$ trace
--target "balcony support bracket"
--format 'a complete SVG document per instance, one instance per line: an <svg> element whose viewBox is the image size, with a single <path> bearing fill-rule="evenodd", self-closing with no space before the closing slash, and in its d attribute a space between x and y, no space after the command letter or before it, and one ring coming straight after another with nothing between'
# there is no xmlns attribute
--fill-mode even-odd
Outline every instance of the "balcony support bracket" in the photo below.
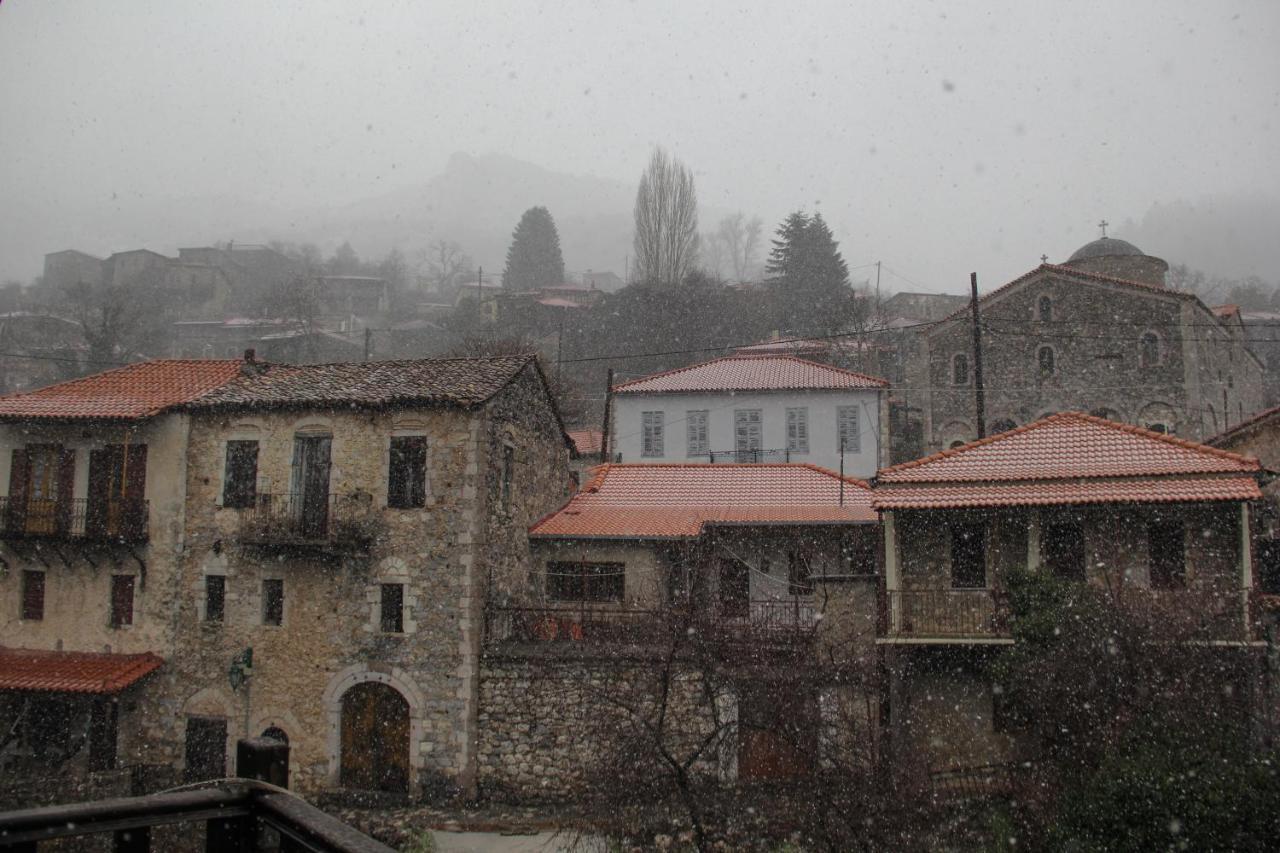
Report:
<svg viewBox="0 0 1280 853"><path fill-rule="evenodd" d="M125 547L129 554L137 563L139 567L139 585L142 590L146 590L147 574L147 567L146 563L134 547L130 545Z"/></svg>

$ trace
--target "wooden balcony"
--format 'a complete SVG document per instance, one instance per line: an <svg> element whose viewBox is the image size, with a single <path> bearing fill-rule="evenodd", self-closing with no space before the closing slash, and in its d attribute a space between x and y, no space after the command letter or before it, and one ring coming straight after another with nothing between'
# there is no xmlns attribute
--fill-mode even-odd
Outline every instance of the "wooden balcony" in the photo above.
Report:
<svg viewBox="0 0 1280 853"><path fill-rule="evenodd" d="M146 542L149 537L149 501L125 498L108 499L96 498L69 500L36 499L15 500L0 497L0 538L19 539L75 540L132 544Z"/></svg>
<svg viewBox="0 0 1280 853"><path fill-rule="evenodd" d="M1001 593L987 589L961 589L945 588L920 590L889 590L884 593L879 629L882 638L907 642L950 642L1007 640L1010 636L1006 603Z"/></svg>
<svg viewBox="0 0 1280 853"><path fill-rule="evenodd" d="M620 643L644 645L661 642L675 630L699 629L717 641L767 643L809 641L815 634L818 620L812 603L799 599L751 601L736 613L712 610L701 613L673 610L629 608L617 605L567 604L524 606L490 606L486 616L486 640L491 643L510 642L537 643Z"/></svg>
<svg viewBox="0 0 1280 853"><path fill-rule="evenodd" d="M380 531L380 518L373 508L371 495L366 493L319 495L300 493L260 494L256 496L254 505L241 511L239 539L243 544L271 548L291 548L340 552L367 552Z"/></svg>

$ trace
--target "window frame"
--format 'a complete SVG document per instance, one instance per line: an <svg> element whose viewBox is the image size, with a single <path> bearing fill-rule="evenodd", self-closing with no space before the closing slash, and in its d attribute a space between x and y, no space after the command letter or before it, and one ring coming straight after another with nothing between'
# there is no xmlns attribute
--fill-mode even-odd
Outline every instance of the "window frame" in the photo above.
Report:
<svg viewBox="0 0 1280 853"><path fill-rule="evenodd" d="M1141 369L1149 369L1161 366L1163 359L1163 342L1161 336L1153 330L1149 329L1143 331L1138 340L1138 364ZM1152 358L1148 358L1147 340L1154 341L1154 353Z"/></svg>
<svg viewBox="0 0 1280 853"><path fill-rule="evenodd" d="M1036 353L1036 363L1037 373L1039 377L1043 378L1057 376L1056 352L1052 346L1045 344L1037 346ZM1046 353L1048 355L1047 366L1045 357Z"/></svg>
<svg viewBox="0 0 1280 853"><path fill-rule="evenodd" d="M221 497L221 507L232 509L244 509L253 508L257 501L257 484L260 443L258 439L229 439L225 442L224 457L223 486ZM246 463L241 462L244 467L237 466L233 468L233 447L237 449L246 449L252 444L252 465L250 469Z"/></svg>
<svg viewBox="0 0 1280 853"><path fill-rule="evenodd" d="M1151 590L1170 591L1183 590L1187 588L1187 527L1183 519L1157 519L1149 522L1147 526L1148 568L1148 582ZM1179 544L1176 552L1157 554L1154 541L1157 537L1173 533L1176 528L1176 535L1168 535L1169 544L1175 537ZM1160 583L1156 583L1158 574ZM1166 573L1166 569L1173 570Z"/></svg>
<svg viewBox="0 0 1280 853"><path fill-rule="evenodd" d="M286 596L284 578L263 578L261 584L261 598L260 621L263 626L280 627L284 626ZM272 596L272 589L278 589L278 596Z"/></svg>
<svg viewBox="0 0 1280 853"><path fill-rule="evenodd" d="M1049 323L1053 322L1053 300L1048 294L1042 294L1037 300L1036 316L1038 321L1044 323Z"/></svg>
<svg viewBox="0 0 1280 853"><path fill-rule="evenodd" d="M955 387L964 387L969 385L971 380L971 373L968 353L961 352L953 354L950 361L950 384ZM958 379L957 376L957 364L963 364L963 377Z"/></svg>
<svg viewBox="0 0 1280 853"><path fill-rule="evenodd" d="M379 629L382 634L405 634L404 602L405 598L405 584L400 582L379 582ZM395 589L395 594L389 600L388 593L390 589ZM399 599L397 603L391 599Z"/></svg>
<svg viewBox="0 0 1280 853"><path fill-rule="evenodd" d="M949 526L950 538L950 588L956 590L989 589L989 573L988 569L989 555L987 526L980 522L953 523ZM973 535L977 541L977 560L974 566L974 578L968 577L963 570L968 567L959 565L957 558L963 549L959 546L960 540L968 538ZM976 584L967 582L975 579L979 569L982 573L981 582Z"/></svg>
<svg viewBox="0 0 1280 853"><path fill-rule="evenodd" d="M641 458L662 458L665 454L665 412L661 410L641 411L642 420L641 439Z"/></svg>
<svg viewBox="0 0 1280 853"><path fill-rule="evenodd" d="M788 452L804 455L810 453L809 409L806 405L801 407L787 407L785 411L786 419L786 448Z"/></svg>
<svg viewBox="0 0 1280 853"><path fill-rule="evenodd" d="M760 408L734 409L734 454L757 453L764 450L763 441L764 411ZM746 441L745 446L743 440L745 436Z"/></svg>
<svg viewBox="0 0 1280 853"><path fill-rule="evenodd" d="M134 624L134 612L136 608L136 576L131 574L112 574L110 578L109 625L112 629L119 629L129 627ZM127 597L127 608L124 603Z"/></svg>
<svg viewBox="0 0 1280 853"><path fill-rule="evenodd" d="M626 598L626 564L619 562L597 561L547 561L545 569L545 590L548 601L593 604L622 603ZM571 584L578 584L577 596L566 588Z"/></svg>
<svg viewBox="0 0 1280 853"><path fill-rule="evenodd" d="M503 510L508 511L512 508L514 493L514 479L516 463L515 452L515 447L512 443L504 441L501 450L501 463L499 487L499 495L500 505Z"/></svg>
<svg viewBox="0 0 1280 853"><path fill-rule="evenodd" d="M227 587L227 579L225 575L213 574L206 574L204 588L204 613L202 621L211 624L221 624L225 622ZM215 587L218 592L215 596ZM212 605L217 602L216 608Z"/></svg>
<svg viewBox="0 0 1280 853"><path fill-rule="evenodd" d="M43 621L45 612L47 584L46 572L32 569L23 569L21 578L20 611L22 621ZM29 610L33 593L38 596L38 606ZM31 581L39 580L33 587Z"/></svg>
<svg viewBox="0 0 1280 853"><path fill-rule="evenodd" d="M386 506L391 509L420 509L426 507L429 446L427 436L419 434L391 435L388 444L387 496Z"/></svg>
<svg viewBox="0 0 1280 853"><path fill-rule="evenodd" d="M686 436L687 440L686 449L686 457L701 457L710 455L709 410L686 410Z"/></svg>
<svg viewBox="0 0 1280 853"><path fill-rule="evenodd" d="M861 427L860 406L856 404L836 406L836 425L837 453L861 453ZM851 436L848 427L851 422L852 427ZM852 442L847 441L852 436Z"/></svg>

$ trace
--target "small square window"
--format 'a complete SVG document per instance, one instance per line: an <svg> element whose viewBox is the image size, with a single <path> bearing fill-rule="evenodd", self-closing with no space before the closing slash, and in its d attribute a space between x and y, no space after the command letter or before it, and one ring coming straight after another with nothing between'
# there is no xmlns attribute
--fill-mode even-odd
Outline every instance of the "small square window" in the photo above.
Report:
<svg viewBox="0 0 1280 853"><path fill-rule="evenodd" d="M22 574L22 620L38 621L43 619L44 611L45 585L45 573L40 571L24 570Z"/></svg>
<svg viewBox="0 0 1280 853"><path fill-rule="evenodd" d="M224 618L226 589L226 577L219 575L206 575L205 580L205 622L222 622Z"/></svg>
<svg viewBox="0 0 1280 853"><path fill-rule="evenodd" d="M111 628L119 628L133 624L135 578L131 575L113 575L111 579L111 604L110 624Z"/></svg>
<svg viewBox="0 0 1280 853"><path fill-rule="evenodd" d="M396 583L385 583L380 585L381 592L380 607L380 630L385 633L403 633L404 629L403 609L404 601L404 585Z"/></svg>
<svg viewBox="0 0 1280 853"><path fill-rule="evenodd" d="M284 600L284 581L280 579L264 579L262 585L262 621L264 625L280 626L283 622Z"/></svg>

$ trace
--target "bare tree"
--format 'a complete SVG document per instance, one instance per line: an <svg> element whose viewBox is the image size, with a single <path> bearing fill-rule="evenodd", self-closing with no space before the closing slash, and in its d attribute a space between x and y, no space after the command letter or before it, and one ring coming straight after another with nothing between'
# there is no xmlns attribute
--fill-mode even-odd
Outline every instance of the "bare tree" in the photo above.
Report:
<svg viewBox="0 0 1280 853"><path fill-rule="evenodd" d="M758 215L747 219L744 213L738 212L722 219L719 224L717 234L724 247L729 265L729 270L735 281L741 282L750 279L758 262L757 257L760 249L763 230L763 221Z"/></svg>
<svg viewBox="0 0 1280 853"><path fill-rule="evenodd" d="M89 346L89 360L99 362L129 360L138 353L159 354L164 350L169 327L170 299L163 287L164 271L152 268L143 271L124 281L80 282L68 288L64 295L66 306L80 326L84 337Z"/></svg>
<svg viewBox="0 0 1280 853"><path fill-rule="evenodd" d="M465 252L460 244L455 241L440 239L435 241L425 250L419 253L417 269L424 272L421 277L437 292L448 292L459 284L459 277L473 266L472 260Z"/></svg>
<svg viewBox="0 0 1280 853"><path fill-rule="evenodd" d="M698 257L697 204L693 173L679 161L670 158L662 148L655 148L647 168L640 181L634 212L635 222L634 248L637 280L669 285L679 284L694 267Z"/></svg>

